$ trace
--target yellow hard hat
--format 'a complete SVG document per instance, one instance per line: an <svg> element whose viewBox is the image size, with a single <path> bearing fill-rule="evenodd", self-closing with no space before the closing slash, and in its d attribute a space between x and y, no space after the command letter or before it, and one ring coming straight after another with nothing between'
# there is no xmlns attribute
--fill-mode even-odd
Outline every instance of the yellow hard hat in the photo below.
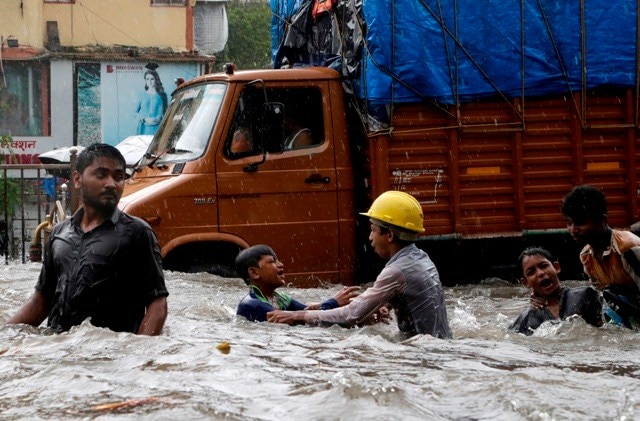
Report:
<svg viewBox="0 0 640 421"><path fill-rule="evenodd" d="M423 225L424 217L421 205L413 196L407 193L399 191L391 190L383 193L373 202L368 212L360 214L371 218L373 223L389 228L399 228L398 237L404 240L415 240L419 234L425 231Z"/></svg>

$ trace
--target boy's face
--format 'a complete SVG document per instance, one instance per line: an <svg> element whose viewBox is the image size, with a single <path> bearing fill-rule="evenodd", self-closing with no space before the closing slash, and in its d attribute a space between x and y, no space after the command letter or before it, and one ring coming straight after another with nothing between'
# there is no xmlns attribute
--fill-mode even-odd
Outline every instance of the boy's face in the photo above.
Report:
<svg viewBox="0 0 640 421"><path fill-rule="evenodd" d="M558 276L560 269L558 262L551 262L543 256L536 255L525 256L522 262L522 267L524 276L520 281L525 287L530 288L539 296L545 298L554 295L560 287Z"/></svg>
<svg viewBox="0 0 640 421"><path fill-rule="evenodd" d="M277 256L263 255L258 262L258 267L253 267L249 269L252 283L258 287L267 286L274 289L281 286L285 285L284 264L278 260Z"/></svg>
<svg viewBox="0 0 640 421"><path fill-rule="evenodd" d="M369 238L371 245L374 250L380 257L388 259L390 256L389 246L390 242L390 231L386 230L384 233L379 226L371 222L370 227L370 231Z"/></svg>

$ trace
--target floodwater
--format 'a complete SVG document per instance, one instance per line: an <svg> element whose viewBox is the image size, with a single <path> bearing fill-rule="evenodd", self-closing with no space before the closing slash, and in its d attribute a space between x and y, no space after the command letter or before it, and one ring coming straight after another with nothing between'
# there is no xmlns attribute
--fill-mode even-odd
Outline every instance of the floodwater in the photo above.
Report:
<svg viewBox="0 0 640 421"><path fill-rule="evenodd" d="M449 317L455 340L441 340L425 335L401 341L394 324L351 329L277 325L251 322L235 317L235 306L247 291L241 280L219 278L212 275L167 272L170 313L163 336L145 337L99 329L86 323L65 334L51 335L46 329L3 325L31 293L40 267L36 263L0 266L0 419L19 419L280 420L285 419L326 420L565 420L640 420L640 332L625 330L609 325L596 329L579 320L541 327L531 338L508 332L506 327L528 303L525 288L498 280L485 281L480 284L446 288ZM337 286L314 289L283 289L305 302L318 301L335 293Z"/></svg>

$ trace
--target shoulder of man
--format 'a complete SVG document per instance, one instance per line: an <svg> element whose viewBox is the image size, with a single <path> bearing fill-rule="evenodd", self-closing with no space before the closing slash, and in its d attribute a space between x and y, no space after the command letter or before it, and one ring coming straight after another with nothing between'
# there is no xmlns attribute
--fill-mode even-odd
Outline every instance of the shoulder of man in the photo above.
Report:
<svg viewBox="0 0 640 421"><path fill-rule="evenodd" d="M53 226L51 233L49 236L48 243L52 243L54 239L58 236L64 231L69 230L73 230L72 226L73 222L71 219L66 219L61 222Z"/></svg>
<svg viewBox="0 0 640 421"><path fill-rule="evenodd" d="M612 233L614 243L620 253L623 254L630 250L634 247L640 246L640 237L629 231L623 230L613 230Z"/></svg>
<svg viewBox="0 0 640 421"><path fill-rule="evenodd" d="M136 216L131 215L125 212L117 210L119 213L117 222L120 223L137 227L153 230L151 226L144 220Z"/></svg>

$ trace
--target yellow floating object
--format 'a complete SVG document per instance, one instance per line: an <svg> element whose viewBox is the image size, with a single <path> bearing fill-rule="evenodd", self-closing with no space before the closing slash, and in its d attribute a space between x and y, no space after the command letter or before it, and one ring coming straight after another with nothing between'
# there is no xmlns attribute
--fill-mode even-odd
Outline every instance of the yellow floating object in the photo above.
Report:
<svg viewBox="0 0 640 421"><path fill-rule="evenodd" d="M228 354L230 352L231 348L229 343L225 341L217 344L216 348L222 353L224 354Z"/></svg>

